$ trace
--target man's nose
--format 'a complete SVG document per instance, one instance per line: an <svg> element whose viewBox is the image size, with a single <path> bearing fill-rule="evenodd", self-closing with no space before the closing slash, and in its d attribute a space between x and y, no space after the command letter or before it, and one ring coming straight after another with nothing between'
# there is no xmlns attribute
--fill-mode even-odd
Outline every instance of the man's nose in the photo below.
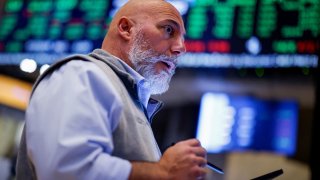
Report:
<svg viewBox="0 0 320 180"><path fill-rule="evenodd" d="M173 43L171 48L172 54L177 56L182 54L186 52L186 48L184 43L184 39L182 38L177 38Z"/></svg>

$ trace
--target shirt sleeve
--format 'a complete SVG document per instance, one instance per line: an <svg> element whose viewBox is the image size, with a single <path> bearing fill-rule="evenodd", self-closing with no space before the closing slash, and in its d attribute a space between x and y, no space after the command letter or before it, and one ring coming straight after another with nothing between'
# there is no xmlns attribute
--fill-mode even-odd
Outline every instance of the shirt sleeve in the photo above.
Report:
<svg viewBox="0 0 320 180"><path fill-rule="evenodd" d="M128 179L131 169L131 162L111 155L113 148L112 131L117 127L122 109L122 105L118 94L112 85L112 83L100 68L93 63L79 60L74 60L64 65L43 79L36 89L30 102L26 114L26 130L28 154L35 167L38 179L54 180L73 179Z"/></svg>

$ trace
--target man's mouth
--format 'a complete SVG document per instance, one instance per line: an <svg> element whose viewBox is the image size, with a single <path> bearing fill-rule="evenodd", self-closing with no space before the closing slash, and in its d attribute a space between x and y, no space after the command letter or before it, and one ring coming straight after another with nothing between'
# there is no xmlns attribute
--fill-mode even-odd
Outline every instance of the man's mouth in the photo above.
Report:
<svg viewBox="0 0 320 180"><path fill-rule="evenodd" d="M170 69L170 71L175 69L176 65L174 62L167 60L161 60L162 63L166 66L169 71Z"/></svg>

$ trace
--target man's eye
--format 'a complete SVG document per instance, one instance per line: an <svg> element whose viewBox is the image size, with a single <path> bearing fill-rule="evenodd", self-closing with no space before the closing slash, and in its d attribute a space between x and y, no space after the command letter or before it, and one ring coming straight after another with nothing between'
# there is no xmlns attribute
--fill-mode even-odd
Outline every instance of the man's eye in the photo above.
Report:
<svg viewBox="0 0 320 180"><path fill-rule="evenodd" d="M166 33L170 35L173 35L174 31L174 29L170 26L168 25L164 27Z"/></svg>

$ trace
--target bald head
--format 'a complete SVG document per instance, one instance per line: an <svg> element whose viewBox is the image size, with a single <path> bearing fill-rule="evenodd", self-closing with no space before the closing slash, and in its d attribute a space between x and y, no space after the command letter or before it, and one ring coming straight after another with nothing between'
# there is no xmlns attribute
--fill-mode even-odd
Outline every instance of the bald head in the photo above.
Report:
<svg viewBox="0 0 320 180"><path fill-rule="evenodd" d="M129 0L125 5L121 7L114 17L109 27L108 32L104 40L101 48L125 61L128 65L133 66L128 58L128 52L132 45L138 31L143 31L141 32L145 34L144 28L152 24L160 30L160 23L163 21L170 21L175 26L177 35L181 36L182 40L185 31L182 18L176 8L169 3L163 0Z"/></svg>
<svg viewBox="0 0 320 180"><path fill-rule="evenodd" d="M182 19L179 13L174 6L173 6L169 3L163 0L129 0L124 6L119 9L119 10L115 15L112 22L111 21L111 26L113 26L116 22L120 20L120 18L124 16L129 17L133 19L138 23L142 23L145 19L144 18L156 17L164 14L176 16L174 17L179 20L182 25Z"/></svg>

